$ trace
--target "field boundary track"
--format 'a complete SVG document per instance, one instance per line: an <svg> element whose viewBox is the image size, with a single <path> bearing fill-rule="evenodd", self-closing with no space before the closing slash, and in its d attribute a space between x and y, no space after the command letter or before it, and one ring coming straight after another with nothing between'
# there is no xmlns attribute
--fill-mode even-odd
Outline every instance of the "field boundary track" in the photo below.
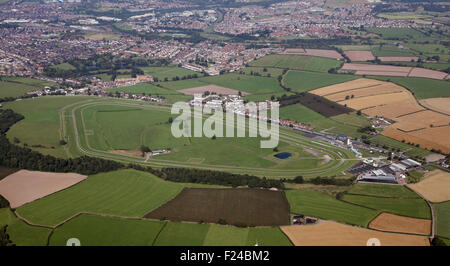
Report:
<svg viewBox="0 0 450 266"><path fill-rule="evenodd" d="M152 159L145 162L145 158L140 158L123 155L113 154L106 151L98 150L90 147L87 136L83 134L85 126L83 110L89 107L99 105L108 105L132 107L138 106L144 109L156 109L170 112L170 107L161 105L150 104L146 104L128 101L102 101L98 100L78 103L77 105L71 105L61 109L61 112L70 111L73 122L72 128L76 146L77 150L86 155L130 163L136 163L149 166L160 167L175 167L196 168L210 170L226 171L236 173L243 173L270 176L291 177L301 174L305 176L314 176L330 174L344 171L350 166L347 160L358 160L353 158L350 152L327 143L316 143L308 139L293 131L280 128L279 139L294 146L301 146L318 150L328 155L333 158L330 162L315 169L304 170L298 169L294 170L241 167L222 165L205 164L191 163L158 159Z"/></svg>

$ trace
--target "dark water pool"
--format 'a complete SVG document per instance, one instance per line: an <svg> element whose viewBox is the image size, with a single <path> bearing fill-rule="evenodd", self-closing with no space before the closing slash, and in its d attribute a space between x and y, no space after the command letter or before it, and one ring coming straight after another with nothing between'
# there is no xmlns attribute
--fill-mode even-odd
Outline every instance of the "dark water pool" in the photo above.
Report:
<svg viewBox="0 0 450 266"><path fill-rule="evenodd" d="M286 159L292 156L292 154L287 152L283 152L281 153L280 153L273 155L277 158L282 159Z"/></svg>

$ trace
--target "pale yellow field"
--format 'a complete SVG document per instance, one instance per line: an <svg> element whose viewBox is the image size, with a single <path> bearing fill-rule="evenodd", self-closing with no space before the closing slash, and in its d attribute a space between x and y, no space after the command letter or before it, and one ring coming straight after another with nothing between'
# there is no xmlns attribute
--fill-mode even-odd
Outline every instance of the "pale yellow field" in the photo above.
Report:
<svg viewBox="0 0 450 266"><path fill-rule="evenodd" d="M340 104L345 105L356 110L359 110L367 108L395 102L405 101L409 100L412 96L408 91L402 91L404 92L391 93L376 95L366 97L356 98L339 102Z"/></svg>
<svg viewBox="0 0 450 266"><path fill-rule="evenodd" d="M432 127L439 126L450 125L450 116L441 114L433 111L427 110L426 110L419 112L410 114L405 116L398 117L396 120L399 122L414 123L419 123L424 125L427 127L431 127L432 124L434 126Z"/></svg>
<svg viewBox="0 0 450 266"><path fill-rule="evenodd" d="M414 218L396 215L388 213L382 213L369 223L369 228L383 231L403 233L407 233L425 235L430 235L431 231L431 220Z"/></svg>
<svg viewBox="0 0 450 266"><path fill-rule="evenodd" d="M450 200L450 173L438 169L430 172L426 173L420 182L415 184L406 185L410 188L418 193L431 202L437 203L438 202L442 202Z"/></svg>
<svg viewBox="0 0 450 266"><path fill-rule="evenodd" d="M331 94L340 92L353 90L361 88L365 88L374 86L386 83L386 82L370 79L362 78L360 79L354 80L329 86L324 87L313 90L310 92L313 94L324 96Z"/></svg>
<svg viewBox="0 0 450 266"><path fill-rule="evenodd" d="M290 239L295 246L367 246L368 239L378 239L381 246L429 246L429 241L427 237L377 231L343 224L331 221L322 221L318 224L314 225L299 226L295 225L289 226L282 226L281 229Z"/></svg>
<svg viewBox="0 0 450 266"><path fill-rule="evenodd" d="M428 99L420 100L420 103L424 106L432 110L450 115L450 98L430 98Z"/></svg>

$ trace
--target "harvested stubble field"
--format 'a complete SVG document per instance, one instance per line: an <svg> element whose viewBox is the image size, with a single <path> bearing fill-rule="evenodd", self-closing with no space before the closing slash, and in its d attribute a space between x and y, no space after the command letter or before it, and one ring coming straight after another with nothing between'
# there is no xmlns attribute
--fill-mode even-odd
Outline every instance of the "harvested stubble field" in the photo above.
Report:
<svg viewBox="0 0 450 266"><path fill-rule="evenodd" d="M450 173L437 169L432 171L425 174L420 182L415 184L411 184L407 185L407 186L421 195L426 199L431 202L437 203L446 201L450 200Z"/></svg>
<svg viewBox="0 0 450 266"><path fill-rule="evenodd" d="M372 53L371 51L346 51L345 54L352 61L365 61L374 60L375 58Z"/></svg>
<svg viewBox="0 0 450 266"><path fill-rule="evenodd" d="M10 202L11 208L17 208L25 204L67 188L80 182L87 178L87 176L69 173L55 173L21 170L13 174L12 174L0 181L0 194L6 198Z"/></svg>
<svg viewBox="0 0 450 266"><path fill-rule="evenodd" d="M450 153L450 139L448 139L450 132L450 127L439 127L431 128L409 132L404 132L398 129L394 126L389 127L382 132L383 135L406 143L419 144L422 148L439 150L444 153Z"/></svg>
<svg viewBox="0 0 450 266"><path fill-rule="evenodd" d="M447 153L450 149L450 141L447 137L450 133L450 116L430 110L426 110L418 104L411 92L400 86L390 82L385 82L377 80L365 79L359 79L314 90L310 93L323 96L329 100L337 102L342 105L358 110L370 116L382 116L398 122L386 129L382 134L400 141L408 142L429 149L440 150Z"/></svg>
<svg viewBox="0 0 450 266"><path fill-rule="evenodd" d="M285 226L281 227L282 231L287 235L296 246L367 246L367 241L372 238L377 238L382 246L429 246L429 241L427 237L419 236L406 235L395 233L382 232L341 224L331 221L322 221L316 225L304 226Z"/></svg>
<svg viewBox="0 0 450 266"><path fill-rule="evenodd" d="M283 192L266 190L250 189L184 189L177 197L155 210L144 216L148 218L160 219L163 218L175 221L185 221L217 223L221 219L228 224L237 224L242 223L246 225L263 226L272 226L289 224L289 205Z"/></svg>
<svg viewBox="0 0 450 266"><path fill-rule="evenodd" d="M421 104L427 108L442 113L446 113L444 114L450 115L450 98L432 98L428 99L420 100L420 104Z"/></svg>
<svg viewBox="0 0 450 266"><path fill-rule="evenodd" d="M369 228L384 231L392 232L413 234L426 235L430 235L431 231L431 220L414 218L396 215L388 213L382 213L374 219L369 225Z"/></svg>

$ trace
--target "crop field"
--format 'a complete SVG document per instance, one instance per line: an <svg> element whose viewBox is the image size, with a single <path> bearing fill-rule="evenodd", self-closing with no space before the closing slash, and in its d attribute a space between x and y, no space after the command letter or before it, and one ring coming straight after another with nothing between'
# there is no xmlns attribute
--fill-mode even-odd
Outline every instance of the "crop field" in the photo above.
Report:
<svg viewBox="0 0 450 266"><path fill-rule="evenodd" d="M387 213L382 213L370 222L369 228L378 230L383 231L392 232L413 234L426 235L430 235L431 231L431 220L425 219L420 219L401 216L396 215Z"/></svg>
<svg viewBox="0 0 450 266"><path fill-rule="evenodd" d="M426 173L420 182L415 184L409 184L408 187L420 194L426 199L431 202L442 202L450 200L450 173L440 170L433 170L433 171Z"/></svg>
<svg viewBox="0 0 450 266"><path fill-rule="evenodd" d="M450 115L450 98L428 98L430 99L425 99L420 101L420 104L432 110L449 115Z"/></svg>
<svg viewBox="0 0 450 266"><path fill-rule="evenodd" d="M190 223L168 222L159 235L155 242L156 246L214 246L253 246L257 244L260 246L290 246L292 245L288 238L284 235L278 227L246 228L242 228L212 224L200 224Z"/></svg>
<svg viewBox="0 0 450 266"><path fill-rule="evenodd" d="M264 57L263 57L254 61L250 63L250 66L261 67L271 67L289 69L294 69L303 70L311 59L311 56L293 55L269 55Z"/></svg>
<svg viewBox="0 0 450 266"><path fill-rule="evenodd" d="M46 86L51 86L56 84L53 83L30 78L16 77L1 77L0 82L0 98L9 97L17 97L22 96L26 94L26 92L35 90L42 89Z"/></svg>
<svg viewBox="0 0 450 266"><path fill-rule="evenodd" d="M232 225L241 224L257 226L261 225L266 226L285 225L289 223L289 206L283 192L275 191L252 189L184 189L177 197L166 204L147 214L146 218L160 219L162 218L174 221L186 221L216 223L223 218L224 223Z"/></svg>
<svg viewBox="0 0 450 266"><path fill-rule="evenodd" d="M374 54L372 55L379 57L379 58L384 57L416 57L417 53L411 50L397 47L398 46L390 45L385 45L381 46L372 46L370 51Z"/></svg>
<svg viewBox="0 0 450 266"><path fill-rule="evenodd" d="M51 231L50 229L39 227L31 226L20 220L13 214L9 208L0 208L0 228L8 224L7 232L10 236L11 240L13 240L13 243L19 246L42 246L46 245L48 237Z"/></svg>
<svg viewBox="0 0 450 266"><path fill-rule="evenodd" d="M387 198L347 194L343 196L342 200L346 202L355 204L376 210L384 212L388 212L394 214L416 218L427 219L431 219L430 209L426 202L422 199L415 199L393 198Z"/></svg>
<svg viewBox="0 0 450 266"><path fill-rule="evenodd" d="M448 241L450 238L450 226L449 228L450 220L450 201L449 201L437 204L433 204L433 205L435 209L437 218L436 221L436 229L437 227L436 234L439 236L445 237Z"/></svg>
<svg viewBox="0 0 450 266"><path fill-rule="evenodd" d="M381 133L396 140L418 144L423 148L439 150L447 152L450 146L450 142L446 137L450 131L450 116L424 109L417 103L412 93L400 86L393 83L367 79L359 79L317 89L312 91L311 94L321 95L330 100L357 110L362 110L363 113L373 116L382 116L388 118L397 122Z"/></svg>
<svg viewBox="0 0 450 266"><path fill-rule="evenodd" d="M349 113L353 111L353 110L347 107L337 104L334 102L320 96L315 95L310 93L306 93L298 98L299 102L303 105L322 115L326 117L334 116Z"/></svg>
<svg viewBox="0 0 450 266"><path fill-rule="evenodd" d="M341 201L323 193L315 191L301 190L288 190L285 192L291 208L291 213L308 215L328 220L332 220L349 224L361 226L365 227L378 213L378 211L363 207L358 206Z"/></svg>
<svg viewBox="0 0 450 266"><path fill-rule="evenodd" d="M77 174L63 173L55 173L21 170L1 180L0 181L0 194L10 202L11 208L16 208L33 201L72 186L84 180L87 176Z"/></svg>
<svg viewBox="0 0 450 266"><path fill-rule="evenodd" d="M346 192L349 194L362 195L378 197L399 198L405 198L420 199L420 196L408 189L402 186L390 186L382 184L368 184L358 183L353 185L351 189Z"/></svg>
<svg viewBox="0 0 450 266"><path fill-rule="evenodd" d="M410 77L427 78L431 79L442 80L447 79L448 74L444 72L417 67L396 66L384 65L365 64L349 63L345 63L342 69L345 70L352 70L356 71L355 75L368 75L387 76Z"/></svg>
<svg viewBox="0 0 450 266"><path fill-rule="evenodd" d="M292 89L292 91L299 92L304 92L323 87L352 80L359 78L352 75L343 75L323 73L315 73L299 71L288 71L284 79L285 85L286 86Z"/></svg>
<svg viewBox="0 0 450 266"><path fill-rule="evenodd" d="M54 226L71 217L81 212L87 212L134 217L141 217L150 211L157 208L174 197L184 188L178 184L165 181L150 174L133 170L122 170L113 172L99 174L90 176L84 181L75 186L69 188L41 199L25 205L17 209L18 213L23 217L32 222L38 224Z"/></svg>
<svg viewBox="0 0 450 266"><path fill-rule="evenodd" d="M264 77L268 77L266 76L270 75L270 77L278 77L278 76L283 74L283 69L279 68L267 67L256 67L248 66L250 67L243 68L236 72L240 73L242 73L241 72L247 75L251 75L253 72L253 75L258 74L259 74Z"/></svg>
<svg viewBox="0 0 450 266"><path fill-rule="evenodd" d="M306 226L285 226L280 227L296 246L367 246L367 241L372 238L377 238L382 246L429 246L429 241L427 237L423 236L416 236L382 232L346 225L330 221L323 221L316 225Z"/></svg>

